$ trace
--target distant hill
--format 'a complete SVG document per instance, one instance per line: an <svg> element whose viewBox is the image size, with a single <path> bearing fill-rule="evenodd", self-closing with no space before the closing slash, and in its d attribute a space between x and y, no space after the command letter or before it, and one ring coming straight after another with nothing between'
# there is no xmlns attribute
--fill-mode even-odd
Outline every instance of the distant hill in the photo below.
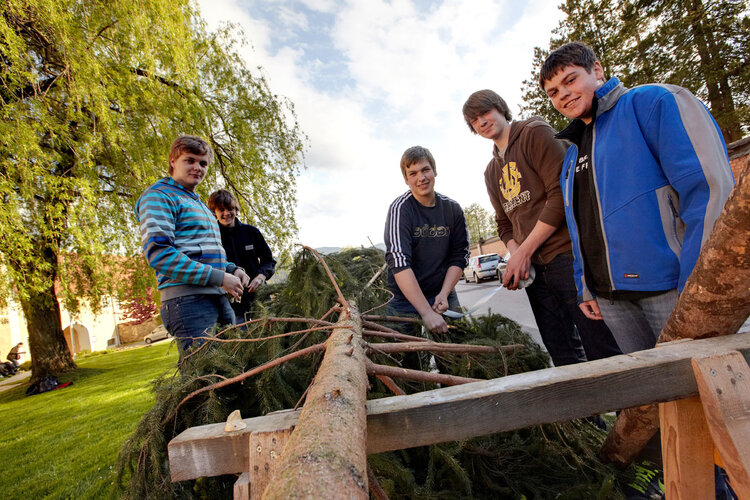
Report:
<svg viewBox="0 0 750 500"><path fill-rule="evenodd" d="M345 248L340 247L319 247L315 249L320 253L325 255L340 252ZM379 243L374 246L383 251L385 251L385 243ZM347 249L351 247L346 247Z"/></svg>

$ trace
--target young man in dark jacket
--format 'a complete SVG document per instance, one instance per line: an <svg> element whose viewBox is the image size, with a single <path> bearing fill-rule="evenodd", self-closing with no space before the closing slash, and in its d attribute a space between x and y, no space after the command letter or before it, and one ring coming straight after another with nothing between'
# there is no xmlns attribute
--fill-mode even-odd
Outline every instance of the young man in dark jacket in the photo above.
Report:
<svg viewBox="0 0 750 500"><path fill-rule="evenodd" d="M518 289L520 281L528 278L532 263L537 273L534 281L526 290L543 342L556 366L607 357L621 353L604 322L587 319L577 306L570 241L564 222L563 199L559 183L559 175L565 148L554 136L555 132L543 119L535 117L522 121L514 121L505 101L492 90L481 90L471 95L464 104L463 114L470 131L494 142L493 156L485 172L485 182L495 213L498 235L511 253L503 279L503 285L512 290Z"/></svg>
<svg viewBox="0 0 750 500"><path fill-rule="evenodd" d="M395 296L388 306L388 313L402 315L419 314L428 330L436 332L446 332L448 327L441 314L450 308L454 309L460 306L454 288L468 262L468 234L463 211L457 202L435 191L436 168L434 159L429 150L420 146L415 146L406 150L400 162L401 170L409 190L394 201L389 208L385 230L386 260L388 264L388 288Z"/></svg>
<svg viewBox="0 0 750 500"><path fill-rule="evenodd" d="M248 276L252 279L240 301L231 303L238 323L246 321L246 314L251 308L255 297L255 293L260 286L274 275L276 262L273 258L272 253L261 232L254 226L242 223L236 216L240 206L234 196L229 191L221 189L211 194L208 203L209 208L216 216L219 226L222 244L227 256L227 260L234 263L244 269Z"/></svg>

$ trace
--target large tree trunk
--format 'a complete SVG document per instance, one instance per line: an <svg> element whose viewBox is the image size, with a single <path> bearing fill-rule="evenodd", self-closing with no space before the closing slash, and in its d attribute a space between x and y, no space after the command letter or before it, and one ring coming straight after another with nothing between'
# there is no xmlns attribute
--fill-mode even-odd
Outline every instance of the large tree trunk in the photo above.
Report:
<svg viewBox="0 0 750 500"><path fill-rule="evenodd" d="M706 83L711 110L720 127L726 143L733 142L742 138L739 119L735 110L733 98L727 75L726 65L715 42L711 28L711 23L702 0L688 0L687 5L687 17L690 21L690 28L694 36L695 47L699 55L701 72Z"/></svg>
<svg viewBox="0 0 750 500"><path fill-rule="evenodd" d="M54 285L56 277L57 257L51 249L42 250L44 255L39 257L44 260L45 266L38 266L34 272L38 275L45 269L52 269L46 273L47 290L42 292L30 290L27 298L21 298L20 302L26 319L29 338L29 350L32 362L32 370L31 383L41 380L49 374L59 374L76 368L62 330L59 302L56 296Z"/></svg>
<svg viewBox="0 0 750 500"><path fill-rule="evenodd" d="M685 338L696 339L736 333L750 313L750 209L750 180L747 175L739 178L699 257L674 310L661 333L658 342L665 342ZM640 452L659 427L658 411L655 404L651 408L645 407L622 410L601 451L604 459L623 466L628 465Z"/></svg>
<svg viewBox="0 0 750 500"><path fill-rule="evenodd" d="M265 490L263 499L310 498L368 499L366 451L366 397L368 380L365 368L366 357L362 346L361 323L358 312L352 309L351 320L339 321L326 343L326 353L310 389L296 427L283 450L277 472Z"/></svg>

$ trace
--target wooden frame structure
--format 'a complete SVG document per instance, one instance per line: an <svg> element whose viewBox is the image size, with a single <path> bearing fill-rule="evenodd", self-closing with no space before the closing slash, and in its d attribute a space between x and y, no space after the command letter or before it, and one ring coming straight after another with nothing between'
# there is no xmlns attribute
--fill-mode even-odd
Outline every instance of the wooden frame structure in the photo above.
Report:
<svg viewBox="0 0 750 500"><path fill-rule="evenodd" d="M634 406L660 402L663 451L668 498L705 498L698 493L713 485L713 459L715 446L740 498L750 498L750 367L750 335L740 334L701 340L678 341L660 345L654 349L581 364L547 369L409 395L384 398L367 402L367 454L457 440L541 424L568 420ZM242 474L235 488L235 498L260 498L281 455L283 446L297 422L300 412L288 410L260 417L245 419L246 429L225 433L223 424L211 424L188 429L168 443L172 481L234 473Z"/></svg>

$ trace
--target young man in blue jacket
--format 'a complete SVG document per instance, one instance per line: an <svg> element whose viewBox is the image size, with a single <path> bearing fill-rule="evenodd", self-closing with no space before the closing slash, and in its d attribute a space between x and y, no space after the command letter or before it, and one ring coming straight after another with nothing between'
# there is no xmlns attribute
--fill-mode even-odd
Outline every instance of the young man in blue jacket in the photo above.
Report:
<svg viewBox="0 0 750 500"><path fill-rule="evenodd" d="M704 105L686 89L672 85L651 84L628 89L614 77L605 82L602 67L591 48L580 42L572 42L553 51L544 62L540 76L540 84L558 111L573 121L559 136L573 142L565 157L561 177L567 222L573 244L575 277L581 310L592 319L604 318L624 353L652 348L664 325L733 186L733 179L724 142L718 126Z"/></svg>
<svg viewBox="0 0 750 500"><path fill-rule="evenodd" d="M161 296L161 316L165 327L170 334L179 339L180 357L204 332L218 324L234 324L234 314L227 298L227 293L239 301L250 280L243 269L227 261L216 219L213 214L194 191L203 180L213 157L213 151L205 140L197 136L184 135L178 137L171 146L169 160L169 176L161 179L146 189L136 203L135 212L140 228L144 257L155 271Z"/></svg>

